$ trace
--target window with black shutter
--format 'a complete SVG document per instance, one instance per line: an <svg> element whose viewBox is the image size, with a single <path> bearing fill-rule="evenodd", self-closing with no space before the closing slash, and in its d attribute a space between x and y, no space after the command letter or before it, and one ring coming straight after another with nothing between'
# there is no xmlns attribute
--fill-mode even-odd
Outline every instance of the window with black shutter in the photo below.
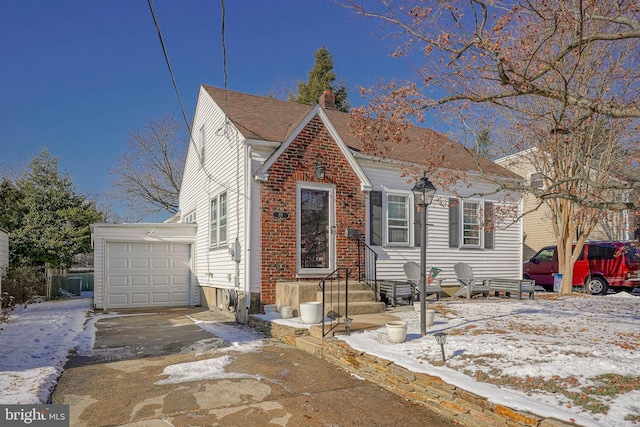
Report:
<svg viewBox="0 0 640 427"><path fill-rule="evenodd" d="M460 214L459 210L460 204L457 199L449 199L449 247L454 248L459 247L459 220Z"/></svg>
<svg viewBox="0 0 640 427"><path fill-rule="evenodd" d="M382 191L371 191L369 196L370 206L369 212L370 218L369 217L370 228L369 245L382 246L382 226L383 222L382 213Z"/></svg>

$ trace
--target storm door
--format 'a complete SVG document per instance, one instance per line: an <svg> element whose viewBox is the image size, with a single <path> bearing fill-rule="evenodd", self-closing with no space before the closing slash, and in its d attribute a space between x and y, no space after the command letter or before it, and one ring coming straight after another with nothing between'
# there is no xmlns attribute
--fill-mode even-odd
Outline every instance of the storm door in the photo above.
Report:
<svg viewBox="0 0 640 427"><path fill-rule="evenodd" d="M334 191L332 187L307 184L300 184L298 188L298 242L297 246L298 266L298 272L304 274L313 274L328 273L334 270L334 245Z"/></svg>

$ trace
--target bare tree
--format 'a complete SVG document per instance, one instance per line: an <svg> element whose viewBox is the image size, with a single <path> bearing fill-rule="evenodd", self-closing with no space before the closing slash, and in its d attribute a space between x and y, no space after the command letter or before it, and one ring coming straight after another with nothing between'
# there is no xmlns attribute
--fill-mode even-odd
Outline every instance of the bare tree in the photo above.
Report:
<svg viewBox="0 0 640 427"><path fill-rule="evenodd" d="M169 116L163 116L159 119L149 119L141 127L130 131L126 139L127 151L118 158L116 166L109 170L112 177L112 187L111 196L125 202L131 213L136 214L140 218L157 214L163 212L173 214L178 211L178 199L188 142L188 138L183 131L184 127L178 120Z"/></svg>
<svg viewBox="0 0 640 427"><path fill-rule="evenodd" d="M582 244L599 220L618 210L637 210L640 204L636 197L629 200L630 191L640 189L640 183L620 180L622 168L636 165L640 157L638 139L640 112L640 73L637 68L640 57L640 6L634 1L582 0L497 0L403 1L381 0L376 3L342 0L342 4L363 16L383 21L401 42L395 55L414 59L416 51L426 56L416 67L418 74L414 81L387 83L362 92L370 99L368 107L355 110L352 115L353 128L371 152L384 154L391 144L404 141L406 131L413 121L422 121L429 111L456 123L477 143L479 134L472 129L491 129L490 151L504 156L517 154L512 162L530 162L544 177L544 186L533 186L528 183L494 179L477 155L477 162L485 177L494 183L494 192L517 191L531 193L550 208L563 280L562 293L571 293L573 265L582 250ZM421 160L421 169L427 171L441 186L455 191L460 182L469 182L470 177L452 167L429 141L423 141L431 155Z"/></svg>

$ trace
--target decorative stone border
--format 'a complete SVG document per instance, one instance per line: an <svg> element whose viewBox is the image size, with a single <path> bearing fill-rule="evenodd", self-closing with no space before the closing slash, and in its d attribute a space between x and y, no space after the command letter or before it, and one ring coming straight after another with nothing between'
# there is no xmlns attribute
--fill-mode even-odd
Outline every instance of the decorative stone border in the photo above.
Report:
<svg viewBox="0 0 640 427"><path fill-rule="evenodd" d="M394 393L421 404L461 425L473 427L517 426L538 427L568 427L577 425L552 418L544 418L527 412L517 411L502 405L491 403L485 398L466 391L445 382L438 377L422 373L412 372L388 360L371 356L361 351L354 350L344 341L334 338L325 338L322 342L322 357L331 363L360 376ZM250 316L248 325L259 331L290 345L295 346L296 338L309 335L308 329L291 327Z"/></svg>
<svg viewBox="0 0 640 427"><path fill-rule="evenodd" d="M271 321L262 319L252 315L249 315L248 322L248 326L264 334L280 341L294 347L296 346L296 338L304 336L309 336L310 332L308 328L296 328L279 324Z"/></svg>

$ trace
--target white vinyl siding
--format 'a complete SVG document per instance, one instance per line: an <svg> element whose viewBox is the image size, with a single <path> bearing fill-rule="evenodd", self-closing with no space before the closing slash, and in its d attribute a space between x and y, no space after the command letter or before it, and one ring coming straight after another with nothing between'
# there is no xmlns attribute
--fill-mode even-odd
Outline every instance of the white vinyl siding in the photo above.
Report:
<svg viewBox="0 0 640 427"><path fill-rule="evenodd" d="M246 149L245 141L241 138L229 141L228 135L239 135L235 129L218 133L214 131L228 126L233 127L232 123L226 122L224 114L201 86L193 123L194 135L188 151L179 199L181 208L188 212L197 207L198 225L194 253L194 270L196 284L203 286L212 286L221 288L238 286L244 288L245 266L248 261L243 255L238 270L224 242L238 238L243 252L249 248L248 235L245 235L245 205L250 198L245 187L248 181L245 172L251 172L247 169ZM222 239L218 233L216 247L210 245L210 223L211 219L210 206L212 198L226 192L226 227L222 231ZM204 145L205 159L204 166L200 165L201 150L197 147L200 139L199 130L205 128L205 137ZM259 232L259 222L254 227L254 233ZM240 275L236 283L237 270ZM252 200L251 205L257 206Z"/></svg>
<svg viewBox="0 0 640 427"><path fill-rule="evenodd" d="M435 266L443 269L438 277L444 279L444 286L457 286L453 265L460 260L471 265L478 276L488 277L519 278L522 272L522 224L520 220L512 224L515 218L501 219L493 228L493 250L462 250L458 247L449 247L449 200L461 201L452 195L439 192L427 209L426 254L427 266ZM394 170L379 163L360 161L374 188L369 195L367 233L370 242L377 232L371 229L372 225L371 219L377 209L375 201L381 194L383 202L385 198L383 193L389 189L406 190L408 195L412 187L402 175L401 171ZM406 261L420 262L420 251L419 242L415 242L415 246L384 246L370 245L379 256L377 263L377 278L381 280L404 280L403 266ZM467 190L470 193L490 190L489 186L475 185ZM499 194L495 200L485 199L485 202L501 206ZM505 210L510 210L515 206L505 203ZM410 219L411 223L419 224L420 218ZM456 218L461 218L459 213Z"/></svg>
<svg viewBox="0 0 640 427"><path fill-rule="evenodd" d="M205 165L205 149L206 145L205 132L205 125L203 124L200 129L199 133L198 144L198 155L200 156L200 160L201 164Z"/></svg>
<svg viewBox="0 0 640 427"><path fill-rule="evenodd" d="M0 272L2 267L8 265L9 255L9 238L8 233L1 229L0 230Z"/></svg>
<svg viewBox="0 0 640 427"><path fill-rule="evenodd" d="M5 273L8 268L9 256L9 238L8 233L1 229L0 230L0 290L1 286L2 277Z"/></svg>

